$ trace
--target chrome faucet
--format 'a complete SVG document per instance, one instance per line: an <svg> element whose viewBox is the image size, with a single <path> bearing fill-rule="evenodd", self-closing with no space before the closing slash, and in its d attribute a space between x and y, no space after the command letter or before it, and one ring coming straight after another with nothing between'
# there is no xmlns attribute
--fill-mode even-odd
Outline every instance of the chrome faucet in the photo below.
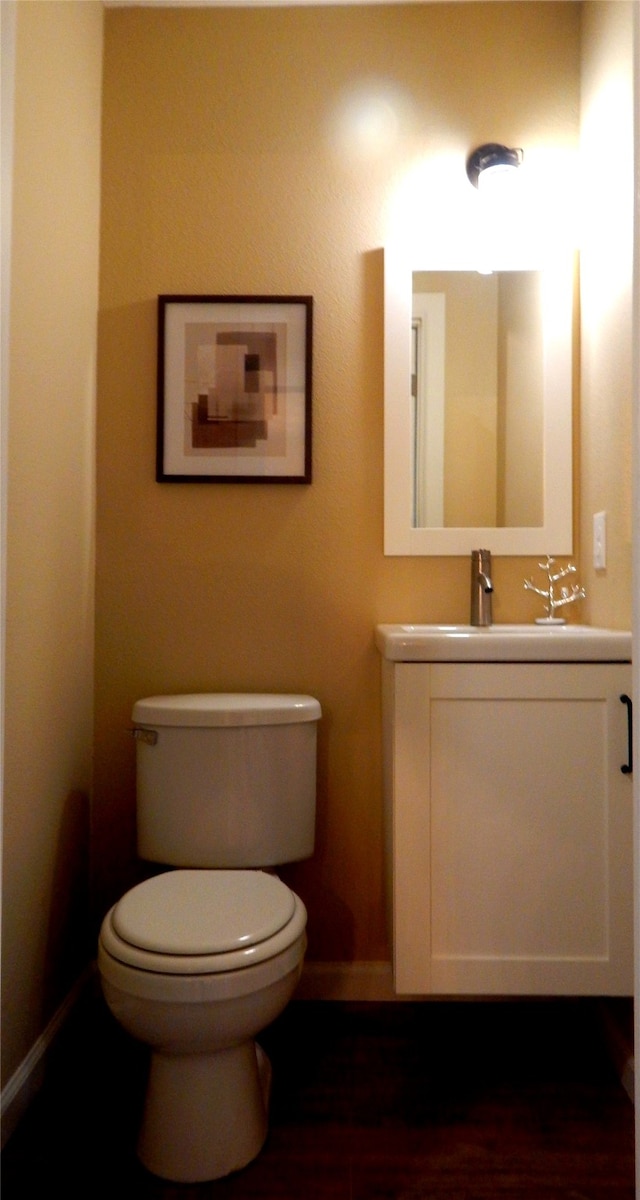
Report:
<svg viewBox="0 0 640 1200"><path fill-rule="evenodd" d="M471 610L470 623L474 626L490 626L492 622L492 600L493 586L491 576L491 551L484 549L472 551L471 558Z"/></svg>

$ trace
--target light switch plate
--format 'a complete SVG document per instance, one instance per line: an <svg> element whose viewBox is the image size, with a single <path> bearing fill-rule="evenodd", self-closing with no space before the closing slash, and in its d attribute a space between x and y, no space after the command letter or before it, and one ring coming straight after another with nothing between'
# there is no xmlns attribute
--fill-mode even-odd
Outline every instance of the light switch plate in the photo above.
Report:
<svg viewBox="0 0 640 1200"><path fill-rule="evenodd" d="M602 570L606 568L606 512L602 511L593 515L593 562L595 570Z"/></svg>

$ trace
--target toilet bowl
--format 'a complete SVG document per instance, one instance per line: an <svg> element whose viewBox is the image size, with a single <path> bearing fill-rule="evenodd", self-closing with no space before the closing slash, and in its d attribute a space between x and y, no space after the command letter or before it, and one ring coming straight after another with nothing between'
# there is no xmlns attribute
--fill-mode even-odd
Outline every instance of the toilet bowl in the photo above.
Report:
<svg viewBox="0 0 640 1200"><path fill-rule="evenodd" d="M252 1039L284 1010L299 980L306 943L306 911L301 900L275 876L258 870L180 870L155 876L129 891L105 916L99 937L98 962L106 1002L119 1023L133 1036L151 1047L151 1063L138 1149L139 1159L151 1172L174 1182L197 1182L218 1178L244 1166L259 1153L266 1137L271 1070L266 1054Z"/></svg>
<svg viewBox="0 0 640 1200"><path fill-rule="evenodd" d="M193 1183L217 1179L243 1167L258 1154L266 1137L271 1067L254 1037L278 1016L291 997L300 975L306 944L305 904L272 872L277 866L311 857L314 848L316 797L316 729L322 713L318 701L307 695L259 693L196 693L154 696L134 702L132 714L136 753L136 804L137 848L140 859L164 869L127 892L104 917L98 943L98 966L106 1003L125 1029L151 1049L151 1063L138 1146L139 1159L152 1173L174 1182Z"/></svg>

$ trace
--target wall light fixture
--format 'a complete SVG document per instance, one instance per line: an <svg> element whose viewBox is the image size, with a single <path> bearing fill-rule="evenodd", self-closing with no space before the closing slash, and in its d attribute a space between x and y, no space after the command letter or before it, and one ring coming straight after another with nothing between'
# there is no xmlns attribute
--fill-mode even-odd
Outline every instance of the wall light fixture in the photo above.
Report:
<svg viewBox="0 0 640 1200"><path fill-rule="evenodd" d="M484 189L488 184L492 185L499 181L506 181L506 178L514 175L517 168L521 165L523 158L523 150L495 143L486 143L474 150L467 160L466 167L468 178L475 187Z"/></svg>

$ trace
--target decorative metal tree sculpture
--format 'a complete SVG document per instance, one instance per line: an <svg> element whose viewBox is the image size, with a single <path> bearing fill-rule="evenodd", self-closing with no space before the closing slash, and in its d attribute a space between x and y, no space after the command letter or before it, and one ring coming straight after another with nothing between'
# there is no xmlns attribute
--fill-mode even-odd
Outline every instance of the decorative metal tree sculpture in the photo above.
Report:
<svg viewBox="0 0 640 1200"><path fill-rule="evenodd" d="M546 615L541 618L536 618L536 623L543 624L566 624L565 617L557 617L555 613L557 609L586 597L585 588L574 583L570 589L565 585L560 588L557 596L555 585L568 575L577 572L574 564L568 563L565 567L554 570L555 559L547 555L546 562L538 564L539 568L547 574L547 588L538 587L534 584L532 579L525 579L524 584L525 590L530 590L539 595L546 601L545 607Z"/></svg>

